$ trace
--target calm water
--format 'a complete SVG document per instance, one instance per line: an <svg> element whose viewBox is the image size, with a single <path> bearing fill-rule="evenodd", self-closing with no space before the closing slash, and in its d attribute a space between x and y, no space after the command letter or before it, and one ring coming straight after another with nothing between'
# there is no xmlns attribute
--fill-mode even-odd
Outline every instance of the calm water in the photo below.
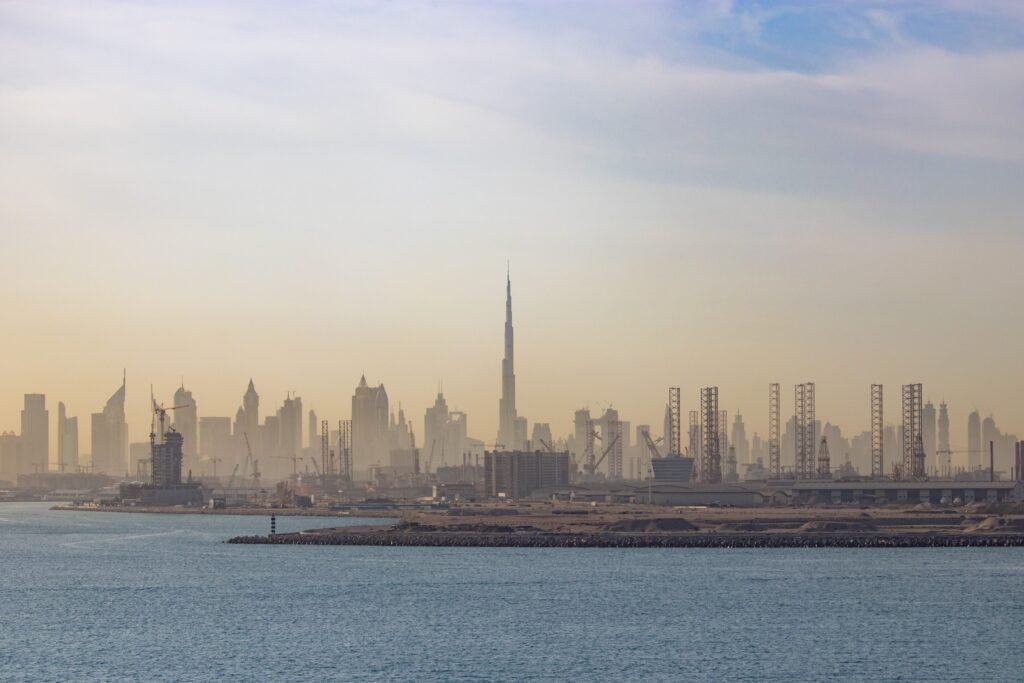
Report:
<svg viewBox="0 0 1024 683"><path fill-rule="evenodd" d="M267 532L267 518L247 517L50 512L45 504L1 504L0 517L0 679L40 681L381 680L787 680L1022 680L1024 673L1024 549L815 550L567 550L229 546L220 542L233 535ZM278 529L285 531L344 523L334 518L281 518Z"/></svg>

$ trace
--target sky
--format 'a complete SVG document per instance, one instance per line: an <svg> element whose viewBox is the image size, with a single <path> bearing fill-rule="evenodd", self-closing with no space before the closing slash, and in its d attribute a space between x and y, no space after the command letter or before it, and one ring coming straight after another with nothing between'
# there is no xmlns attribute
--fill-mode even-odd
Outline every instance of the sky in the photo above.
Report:
<svg viewBox="0 0 1024 683"><path fill-rule="evenodd" d="M422 433L422 416L442 381L450 407L468 411L470 434L490 443L497 429L506 264L512 269L519 413L568 434L574 408L616 406L623 419L660 426L668 387L681 386L684 410L697 408L699 387L720 386L722 408L743 413L749 434L767 430L767 383L781 382L787 412L795 382L817 383L817 415L853 434L869 428L869 384L887 386L887 421L898 422L899 385L921 381L926 399L949 402L955 448L963 446L968 411L993 414L1001 428L1024 435L1021 255L1024 251L1024 4L1013 0L770 2L80 2L8 0L0 5L0 300L4 317L0 363L0 429L18 429L23 393L46 393L53 420L59 399L80 419L82 452L88 452L90 421L127 372L131 439L146 440L149 386L165 402L182 381L194 392L201 415L233 415L252 376L266 412L295 390L323 419L346 419L359 375L385 386Z"/></svg>

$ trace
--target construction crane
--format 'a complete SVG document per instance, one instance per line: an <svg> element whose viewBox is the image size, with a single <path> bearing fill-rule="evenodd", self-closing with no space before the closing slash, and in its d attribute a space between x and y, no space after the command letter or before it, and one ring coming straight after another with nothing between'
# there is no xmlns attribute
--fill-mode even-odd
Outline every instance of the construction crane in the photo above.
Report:
<svg viewBox="0 0 1024 683"><path fill-rule="evenodd" d="M253 457L250 442L246 431L243 434L245 441L247 452L246 464L251 461L253 473L252 474L254 482L254 489L260 489L260 474L258 470L258 462Z"/></svg>
<svg viewBox="0 0 1024 683"><path fill-rule="evenodd" d="M229 490L231 489L237 473L239 469L240 465L236 463L225 487L225 489Z"/></svg>
<svg viewBox="0 0 1024 683"><path fill-rule="evenodd" d="M430 452L428 456L424 473L429 475L436 444L436 439L431 442Z"/></svg>
<svg viewBox="0 0 1024 683"><path fill-rule="evenodd" d="M622 435L616 435L602 454L592 466L588 464L584 464L585 473L592 476L596 473L597 469L606 457L616 445L620 439Z"/></svg>
<svg viewBox="0 0 1024 683"><path fill-rule="evenodd" d="M151 398L153 410L153 418L151 422L151 435L158 436L161 442L166 431L165 424L167 411L193 407L191 404L187 404L169 407L165 407L161 404L157 404L152 394L152 387L151 389ZM160 423L160 429L159 434L155 431L157 419Z"/></svg>
<svg viewBox="0 0 1024 683"><path fill-rule="evenodd" d="M657 443L663 441L663 437L659 437L656 441L652 438L649 432L644 431L643 434L647 447L653 458L661 458L662 456L657 447Z"/></svg>
<svg viewBox="0 0 1024 683"><path fill-rule="evenodd" d="M549 453L551 453L555 452L553 447L547 442L543 439L539 439L540 442Z"/></svg>

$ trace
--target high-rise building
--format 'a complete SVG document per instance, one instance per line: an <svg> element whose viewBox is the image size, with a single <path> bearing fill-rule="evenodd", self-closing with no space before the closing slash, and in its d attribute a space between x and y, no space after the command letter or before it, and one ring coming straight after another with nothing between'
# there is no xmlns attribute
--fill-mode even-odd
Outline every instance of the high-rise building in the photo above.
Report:
<svg viewBox="0 0 1024 683"><path fill-rule="evenodd" d="M92 413L91 456L94 469L99 472L116 475L125 473L128 467L128 427L125 416L126 383L123 379L121 387L110 397L101 413Z"/></svg>
<svg viewBox="0 0 1024 683"><path fill-rule="evenodd" d="M738 411L734 419L731 437L731 442L735 448L737 461L738 463L747 464L751 463L750 446L746 434L744 421L741 414Z"/></svg>
<svg viewBox="0 0 1024 683"><path fill-rule="evenodd" d="M622 427L617 410L608 408L602 416L599 422L601 434L601 442L602 456L606 453L605 458L605 463L607 474L610 479L617 480L623 478L623 454Z"/></svg>
<svg viewBox="0 0 1024 683"><path fill-rule="evenodd" d="M0 432L0 481L8 482L12 486L16 484L18 475L32 472L31 466L26 468L24 461L21 437L12 431Z"/></svg>
<svg viewBox="0 0 1024 683"><path fill-rule="evenodd" d="M373 465L383 465L389 463L389 414L388 397L383 384L376 387L369 387L364 374L352 397L352 460L354 469L366 469Z"/></svg>
<svg viewBox="0 0 1024 683"><path fill-rule="evenodd" d="M935 459L937 448L937 413L934 405L930 400L924 404L922 414L922 441L925 455L926 469L938 464Z"/></svg>
<svg viewBox="0 0 1024 683"><path fill-rule="evenodd" d="M502 393L499 405L499 431L496 444L500 444L499 448L504 448L510 451L522 449L525 438L525 424L522 430L523 434L517 434L516 390L514 368L514 344L512 314L512 305L510 276L507 276L506 318L504 332L504 357L502 361Z"/></svg>
<svg viewBox="0 0 1024 683"><path fill-rule="evenodd" d="M548 423L538 423L533 424L530 442L531 450L539 450L549 452L553 452L553 437L552 432Z"/></svg>
<svg viewBox="0 0 1024 683"><path fill-rule="evenodd" d="M951 476L951 451L949 429L949 418L946 402L942 401L939 408L937 436L937 448L936 453L941 454L939 457L940 461L938 464L941 474L947 476Z"/></svg>
<svg viewBox="0 0 1024 683"><path fill-rule="evenodd" d="M447 431L449 420L449 409L443 391L439 388L434 404L426 409L424 417L423 447L428 453L434 450L443 449L447 444Z"/></svg>
<svg viewBox="0 0 1024 683"><path fill-rule="evenodd" d="M24 408L21 413L21 435L23 456L32 469L38 471L47 471L49 467L49 414L45 404L45 394L24 394Z"/></svg>
<svg viewBox="0 0 1024 683"><path fill-rule="evenodd" d="M218 458L225 462L236 460L237 449L233 448L231 434L231 419L227 417L201 417L199 421L199 453L206 459ZM244 454L244 438L242 445Z"/></svg>
<svg viewBox="0 0 1024 683"><path fill-rule="evenodd" d="M58 471L69 471L77 467L79 463L78 417L67 417L65 403L59 402L58 407L57 430L57 463Z"/></svg>
<svg viewBox="0 0 1024 683"><path fill-rule="evenodd" d="M173 399L173 405L177 407L174 411L174 427L182 439L182 449L183 467L190 469L198 467L198 413L196 404L191 393L182 385L175 393Z"/></svg>
<svg viewBox="0 0 1024 683"><path fill-rule="evenodd" d="M301 398L289 394L277 414L280 430L277 450L281 456L288 457L301 456L302 446L302 429L303 411Z"/></svg>
<svg viewBox="0 0 1024 683"><path fill-rule="evenodd" d="M979 414L976 410L971 412L968 418L968 440L967 467L969 471L974 471L980 468L982 460L982 438L981 419Z"/></svg>

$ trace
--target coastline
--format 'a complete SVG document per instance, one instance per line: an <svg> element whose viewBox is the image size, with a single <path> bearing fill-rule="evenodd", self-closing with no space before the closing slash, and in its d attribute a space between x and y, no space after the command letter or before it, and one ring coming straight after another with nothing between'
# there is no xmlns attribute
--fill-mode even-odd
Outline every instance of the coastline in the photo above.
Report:
<svg viewBox="0 0 1024 683"><path fill-rule="evenodd" d="M813 534L786 533L766 534L695 533L685 534L553 534L481 533L477 534L397 531L381 528L368 528L342 531L289 533L270 536L242 536L227 540L228 544L245 544L343 546L447 547L466 548L930 548L953 547L1024 547L1024 535L1010 534L854 534L833 533Z"/></svg>
<svg viewBox="0 0 1024 683"><path fill-rule="evenodd" d="M1024 547L1024 516L1019 511L890 509L868 510L844 508L694 508L682 509L557 507L536 505L511 508L486 507L453 509L447 512L407 512L396 525L330 528L267 536L240 536L227 541L238 544L410 546L429 547L651 548L964 547Z"/></svg>

